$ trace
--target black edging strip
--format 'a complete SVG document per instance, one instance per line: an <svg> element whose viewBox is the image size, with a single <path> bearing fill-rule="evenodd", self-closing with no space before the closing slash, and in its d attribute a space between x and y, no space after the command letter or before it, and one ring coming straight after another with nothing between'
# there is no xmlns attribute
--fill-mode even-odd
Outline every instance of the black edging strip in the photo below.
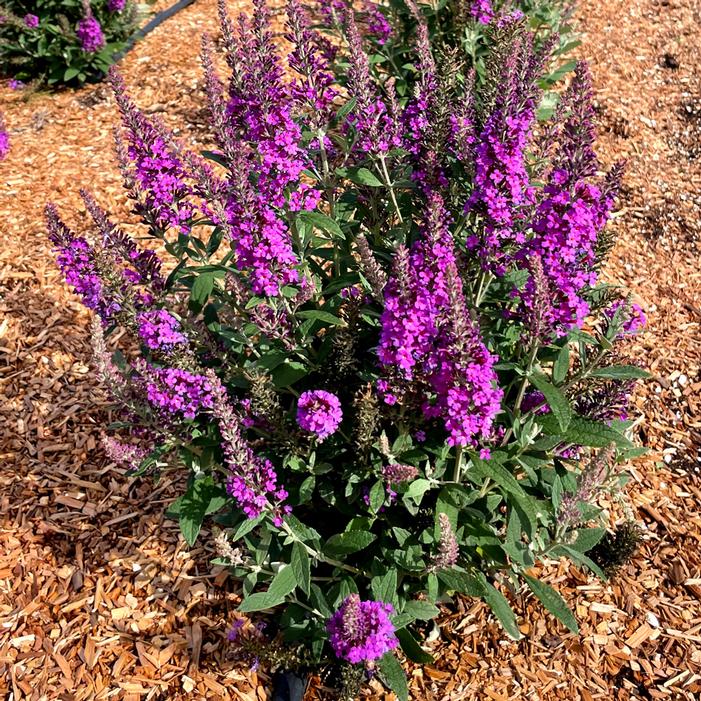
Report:
<svg viewBox="0 0 701 701"><path fill-rule="evenodd" d="M139 41L165 21L181 10L194 3L196 0L180 0L167 9L159 13L154 17L143 27L138 30L131 36L123 49L114 55L114 62L118 62L133 48L137 41Z"/></svg>

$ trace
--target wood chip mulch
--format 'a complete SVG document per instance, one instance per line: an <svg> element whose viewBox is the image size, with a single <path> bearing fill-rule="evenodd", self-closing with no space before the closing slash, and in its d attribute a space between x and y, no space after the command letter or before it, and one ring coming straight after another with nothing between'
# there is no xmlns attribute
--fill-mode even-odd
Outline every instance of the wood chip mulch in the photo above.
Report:
<svg viewBox="0 0 701 701"><path fill-rule="evenodd" d="M0 85L0 99L13 143L9 158L0 164L0 392L0 697L10 699L244 699L269 699L269 674L237 665L225 636L238 600L234 581L208 563L213 551L205 533L199 547L189 550L163 512L177 493L176 479L165 476L161 482L130 480L101 454L98 438L108 410L89 367L88 316L59 279L44 232L41 212L46 199L54 200L71 224L80 225L83 216L77 188L87 185L104 205L123 219L129 218L111 148L116 109L104 85L55 94L23 95ZM462 599L444 615L442 637L429 644L437 662L422 668L408 666L413 699L556 700L701 699L701 334L701 159L701 75L696 68L701 50L698 0L589 0L580 4L581 55L590 61L594 77L603 161L628 159L622 209L613 226L620 236L607 273L637 295L651 320L647 331L632 342L629 353L654 374L636 396L640 438L653 452L632 466L628 496L645 532L640 554L612 581L605 584L564 563L551 563L542 573L575 608L582 635L570 635L525 594L513 599L525 639L511 642L482 603ZM124 60L121 68L138 104L154 112L195 148L207 133L197 53L202 32L217 34L215 0L199 0L145 38ZM309 699L328 698L322 680L314 679ZM394 698L373 681L366 698Z"/></svg>

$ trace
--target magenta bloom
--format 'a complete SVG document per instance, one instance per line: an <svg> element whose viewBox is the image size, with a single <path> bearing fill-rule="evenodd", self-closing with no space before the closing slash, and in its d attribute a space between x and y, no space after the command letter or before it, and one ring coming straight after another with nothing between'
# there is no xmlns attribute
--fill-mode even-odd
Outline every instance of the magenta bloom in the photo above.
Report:
<svg viewBox="0 0 701 701"><path fill-rule="evenodd" d="M39 17L35 15L31 14L27 14L23 19L24 24L28 28L36 28L39 23Z"/></svg>
<svg viewBox="0 0 701 701"><path fill-rule="evenodd" d="M121 13L125 8L126 4L126 0L108 0L107 8L109 12L116 13Z"/></svg>
<svg viewBox="0 0 701 701"><path fill-rule="evenodd" d="M193 419L202 408L211 408L213 404L212 395L212 386L207 378L178 368L156 368L143 363L139 369L146 377L146 394L150 403L167 414L181 415L188 419Z"/></svg>
<svg viewBox="0 0 701 701"><path fill-rule="evenodd" d="M342 413L340 401L334 394L321 390L303 392L298 402L297 421L301 428L316 434L319 440L323 440L335 432L342 419Z"/></svg>
<svg viewBox="0 0 701 701"><path fill-rule="evenodd" d="M471 14L480 24L489 25L494 17L494 10L492 6L491 0L474 0L470 9Z"/></svg>
<svg viewBox="0 0 701 701"><path fill-rule="evenodd" d="M175 345L187 343L187 338L182 332L180 322L165 309L157 309L140 313L137 318L139 326L139 334L147 347L153 350L171 350Z"/></svg>
<svg viewBox="0 0 701 701"><path fill-rule="evenodd" d="M357 594L351 594L327 622L330 643L337 657L354 664L376 660L397 646L398 642L390 616L395 611L390 604L372 601L361 601Z"/></svg>
<svg viewBox="0 0 701 701"><path fill-rule="evenodd" d="M76 35L80 42L83 50L87 53L95 53L101 49L105 44L105 39L99 21L92 16L87 16L78 23L76 31Z"/></svg>

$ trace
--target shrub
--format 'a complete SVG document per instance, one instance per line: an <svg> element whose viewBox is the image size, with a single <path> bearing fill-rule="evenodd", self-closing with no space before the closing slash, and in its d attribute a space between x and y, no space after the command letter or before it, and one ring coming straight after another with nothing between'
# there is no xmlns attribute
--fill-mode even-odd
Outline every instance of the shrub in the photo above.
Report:
<svg viewBox="0 0 701 701"><path fill-rule="evenodd" d="M103 78L112 62L115 54L123 48L128 37L135 31L137 15L136 4L131 0L39 0L33 3L22 0L1 0L0 5L0 63L5 74L21 81L35 81L52 85L74 85Z"/></svg>
<svg viewBox="0 0 701 701"><path fill-rule="evenodd" d="M577 622L558 593L530 573L535 563L563 555L603 576L586 554L603 536L596 497L624 481L615 465L637 452L627 437L626 403L641 369L618 362L618 346L644 322L642 311L598 279L611 239L603 230L614 204L621 168L602 174L593 149L593 115L587 68L580 63L549 120L536 121L553 42L538 44L522 19L511 16L495 22L488 39L503 63L490 62L481 82L454 51L439 56L423 14L414 6L411 63L396 67L376 39L386 25L345 11L342 37L333 43L314 30L296 0L288 3L286 33L292 48L283 64L271 32L265 0L256 0L254 14L234 26L221 3L223 41L231 74L227 87L218 77L209 40L202 49L215 148L201 157L186 150L134 104L116 72L111 78L122 121L118 150L127 191L159 251L141 248L84 192L94 228L90 236L76 235L49 205L47 226L66 279L96 315L94 338L98 371L122 413L105 447L135 475L157 474L176 465L187 469L188 489L169 509L191 545L208 517L221 529L215 539L220 559L242 583L241 613L276 610L275 624L265 635L239 618L230 634L243 649L285 665L342 661L344 679L357 682L364 667L375 668L402 699L408 694L395 649L420 662L430 658L418 645L418 623L438 616L437 603L456 592L484 598L512 638L521 634L502 590L525 585L573 631ZM108 353L111 332L125 330L123 352Z"/></svg>

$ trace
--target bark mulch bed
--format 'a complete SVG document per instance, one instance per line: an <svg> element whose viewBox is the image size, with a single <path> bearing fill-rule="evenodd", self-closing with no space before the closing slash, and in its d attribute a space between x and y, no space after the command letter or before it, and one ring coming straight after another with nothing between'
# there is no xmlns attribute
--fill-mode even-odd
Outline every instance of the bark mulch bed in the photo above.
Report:
<svg viewBox="0 0 701 701"><path fill-rule="evenodd" d="M25 97L0 85L0 97L11 134L13 151L0 166L0 218L3 244L0 253L0 487L0 696L10 699L267 699L268 675L236 665L225 637L237 599L235 583L207 563L213 551L205 533L198 548L189 550L164 512L178 488L168 476L158 484L129 480L100 453L99 436L107 408L91 373L86 313L61 282L43 232L42 209L46 198L56 202L73 225L83 222L77 187L88 186L112 212L129 219L111 149L115 110L105 86ZM412 699L459 699L698 699L701 694L701 373L701 271L698 264L701 215L701 76L695 69L701 51L696 0L590 0L579 7L584 49L594 74L603 160L629 159L621 211L613 226L620 236L608 273L638 295L651 319L647 332L632 343L630 356L643 362L655 376L637 395L640 439L654 451L631 468L630 500L645 532L641 552L613 581L605 584L563 563L552 563L542 574L563 593L578 614L581 636L568 634L529 597L514 600L525 637L519 644L509 641L483 604L463 599L444 614L442 638L430 644L437 662L423 668L410 668ZM204 136L205 122L197 51L202 31L216 32L215 0L199 0L148 36L123 62L122 69L138 103L159 116L195 147ZM309 698L327 698L322 682L315 679ZM390 699L376 684L369 697Z"/></svg>

